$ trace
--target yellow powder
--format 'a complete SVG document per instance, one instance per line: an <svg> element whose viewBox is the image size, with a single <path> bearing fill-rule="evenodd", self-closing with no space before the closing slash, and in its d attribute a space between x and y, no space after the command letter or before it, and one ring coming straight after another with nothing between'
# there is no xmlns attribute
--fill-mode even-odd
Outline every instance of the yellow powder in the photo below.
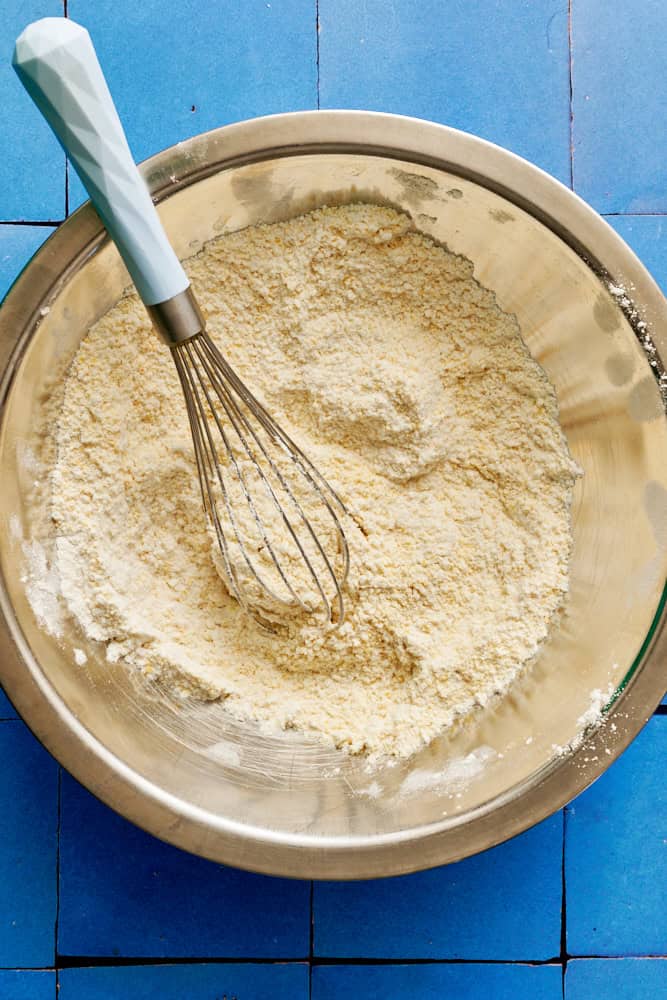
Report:
<svg viewBox="0 0 667 1000"><path fill-rule="evenodd" d="M57 565L63 597L86 634L106 644L108 657L150 674L158 671L176 687L203 699L225 698L229 712L271 728L307 730L350 750L409 755L463 715L505 690L538 649L567 590L571 494L577 472L558 422L555 392L524 346L515 319L498 310L493 294L474 281L472 265L415 231L408 217L375 205L324 209L284 223L248 229L213 241L187 265L212 337L234 367L337 490L352 515L345 526L352 554L345 624L338 630L322 629L302 617L289 617L285 634L267 635L242 613L217 576L203 516L187 420L176 372L136 296L123 298L86 336L70 370L58 430L58 462L52 478L52 514L57 526Z"/></svg>

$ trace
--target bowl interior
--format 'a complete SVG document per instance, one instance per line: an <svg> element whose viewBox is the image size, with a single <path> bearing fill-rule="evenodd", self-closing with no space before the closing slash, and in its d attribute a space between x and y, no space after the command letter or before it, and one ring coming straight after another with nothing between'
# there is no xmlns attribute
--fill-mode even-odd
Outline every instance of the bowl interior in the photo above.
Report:
<svg viewBox="0 0 667 1000"><path fill-rule="evenodd" d="M160 205L161 216L180 256L188 257L214 236L252 224L288 218L318 206L361 200L390 204L410 214L419 228L474 262L476 279L496 293L501 308L517 315L525 341L554 383L571 452L584 471L575 493L571 589L563 619L535 663L499 707L485 710L464 730L442 737L412 760L369 773L366 763L292 734L272 738L228 717L222 705L183 702L114 664L63 615L56 637L39 624L31 606L41 595L27 592L25 563L42 559L47 573L53 535L46 506L47 487L39 467L53 456L52 428L64 372L88 327L118 299L129 280L115 250L107 241L63 265L63 276L46 301L36 304L35 321L15 356L0 440L0 544L2 568L17 625L46 679L88 732L120 761L181 803L244 826L318 838L374 837L433 824L458 824L490 800L510 793L547 766L585 725L587 710L622 686L646 638L660 602L667 569L667 427L656 381L617 296L563 240L525 211L479 184L441 170L381 156L340 153L283 156L228 168L191 183L182 178ZM87 653L86 666L75 666L74 649Z"/></svg>

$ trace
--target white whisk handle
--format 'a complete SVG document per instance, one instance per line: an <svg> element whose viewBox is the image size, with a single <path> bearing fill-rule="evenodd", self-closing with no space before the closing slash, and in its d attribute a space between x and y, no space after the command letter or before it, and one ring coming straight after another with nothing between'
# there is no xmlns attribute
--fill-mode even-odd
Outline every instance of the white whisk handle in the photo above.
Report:
<svg viewBox="0 0 667 1000"><path fill-rule="evenodd" d="M165 233L145 184L132 157L123 129L88 32L81 26L66 18L44 18L29 25L16 41L13 65L26 89L49 124L72 162L108 232L116 244L141 297L148 307L163 302L188 289L188 279Z"/></svg>

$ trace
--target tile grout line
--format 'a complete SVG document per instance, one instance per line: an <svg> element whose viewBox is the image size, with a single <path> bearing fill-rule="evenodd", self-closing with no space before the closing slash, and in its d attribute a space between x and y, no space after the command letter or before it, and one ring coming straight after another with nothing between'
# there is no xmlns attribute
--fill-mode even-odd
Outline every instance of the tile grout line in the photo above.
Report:
<svg viewBox="0 0 667 1000"><path fill-rule="evenodd" d="M567 816L567 806L564 806L561 811L562 815L562 837L561 870L562 898L561 907L561 945L560 954L561 960L565 965L568 959L567 944L567 889L566 866L566 838Z"/></svg>
<svg viewBox="0 0 667 1000"><path fill-rule="evenodd" d="M110 955L57 955L54 971L83 968L140 968L148 966L161 967L185 967L202 965L231 966L247 965L268 966L284 965L303 966L308 960L304 956L296 957L230 957L208 956L203 955L186 957L172 956L153 956L149 955L126 957L108 954Z"/></svg>
<svg viewBox="0 0 667 1000"><path fill-rule="evenodd" d="M65 219L69 218L69 165L67 156L65 155L64 171L65 193ZM63 4L63 16L67 19L69 16L69 9L68 11L69 0L62 0Z"/></svg>
<svg viewBox="0 0 667 1000"><path fill-rule="evenodd" d="M502 966L513 965L539 968L546 967L561 967L560 955L556 955L546 960L525 959L481 958L420 958L395 956L387 958L370 958L355 956L318 956L313 959L313 967L328 966L342 966L351 965L369 967L384 967L396 965L425 966L458 966L475 965Z"/></svg>
<svg viewBox="0 0 667 1000"><path fill-rule="evenodd" d="M54 229L61 225L64 219L60 220L0 220L0 226L35 227L52 228Z"/></svg>
<svg viewBox="0 0 667 1000"><path fill-rule="evenodd" d="M64 969L77 968L127 968L151 966L180 966L212 964L222 966L247 965L304 965L304 958L289 957L265 958L221 958L201 957L189 958L145 956L138 958L119 958L113 955L103 956L65 956L53 966L20 966L8 965L0 966L0 971L31 972L60 972ZM479 965L496 966L516 965L534 968L546 968L561 967L558 957L544 961L489 959L414 959L399 957L380 959L367 959L352 957L323 957L315 960L315 966L345 966L382 967L398 965L427 966ZM568 956L568 963L593 960L610 962L627 960L638 961L648 960L667 961L667 955L659 953L627 953L609 954L584 953Z"/></svg>
<svg viewBox="0 0 667 1000"><path fill-rule="evenodd" d="M15 966L9 966L4 965L0 967L0 971L23 972L56 972L56 966L27 966L23 965Z"/></svg>
<svg viewBox="0 0 667 1000"><path fill-rule="evenodd" d="M316 40L316 80L317 102L317 109L320 110L320 15L320 0L315 0L315 18Z"/></svg>
<svg viewBox="0 0 667 1000"><path fill-rule="evenodd" d="M303 966L308 960L306 956L248 957L191 956L187 957L171 956L153 956L149 955L126 957L110 955L85 955L58 955L53 969L60 970L69 968L92 967L110 968L151 966L183 966L209 964L223 966L246 965L294 965ZM547 960L515 959L493 959L471 958L466 959L444 958L413 958L407 957L369 958L353 956L322 956L313 958L313 967L330 966L390 967L396 964L414 966L464 966L469 965L549 967L561 967L560 959L557 955ZM606 956L586 956L576 957L601 958ZM667 956L640 956L662 958Z"/></svg>
<svg viewBox="0 0 667 1000"><path fill-rule="evenodd" d="M218 958L204 957L188 958L144 956L140 958L123 959L116 956L81 956L68 956L59 963L54 965L0 965L0 971L33 972L57 972L69 968L105 967L139 967L147 965L196 965L205 964L228 965L304 965L304 958ZM515 965L534 967L553 967L561 965L558 958L544 961L489 959L409 959L398 957L383 959L367 959L351 957L323 958L316 960L316 965L343 964L365 966L381 966L401 964L426 965ZM667 955L659 953L625 953L611 954L584 953L568 956L568 962L595 960L599 961L648 960L667 961Z"/></svg>
<svg viewBox="0 0 667 1000"><path fill-rule="evenodd" d="M602 212L601 214L603 218L615 217L622 218L663 218L667 213L661 212Z"/></svg>
<svg viewBox="0 0 667 1000"><path fill-rule="evenodd" d="M309 934L309 948L308 971L309 1000L312 1000L312 990L313 986L312 979L314 951L314 880L311 879L310 883L309 906L310 915Z"/></svg>
<svg viewBox="0 0 667 1000"><path fill-rule="evenodd" d="M568 30L568 63L569 85L569 156L570 178L570 188L574 191L574 115L573 92L573 45L572 22L572 10L573 0L568 0L567 22Z"/></svg>

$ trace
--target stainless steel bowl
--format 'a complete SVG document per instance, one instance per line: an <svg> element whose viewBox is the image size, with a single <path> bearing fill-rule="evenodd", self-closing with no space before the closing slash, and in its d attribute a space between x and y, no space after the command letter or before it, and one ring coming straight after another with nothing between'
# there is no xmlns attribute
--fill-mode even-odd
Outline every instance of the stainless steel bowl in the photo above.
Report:
<svg viewBox="0 0 667 1000"><path fill-rule="evenodd" d="M513 155L476 138L426 122L363 112L322 112L285 115L233 125L179 144L146 162L144 172L176 249L186 257L215 235L261 221L281 220L320 205L361 199L389 203L411 213L418 226L474 262L477 279L494 290L503 309L516 313L526 341L555 384L572 453L586 471L575 495L571 591L565 615L537 661L508 699L482 712L465 730L445 736L409 762L368 775L364 763L295 736L268 737L227 717L223 706L184 703L111 663L69 623L56 639L39 626L26 595L24 564L31 538L48 548L52 538L48 513L27 503L36 476L30 455L40 434L47 445L63 373L88 327L118 299L128 279L94 212L86 205L59 229L23 272L0 311L1 421L0 567L0 680L27 723L64 766L108 804L155 835L201 855L250 869L289 876L343 878L397 874L459 859L512 836L555 811L598 776L629 743L656 706L665 688L663 584L667 575L667 424L655 374L667 349L667 307L657 287L630 250L595 213L557 182ZM589 734L585 727L596 690L610 694L605 724ZM86 667L76 667L72 651L79 646L89 656ZM649 332L658 351L648 357L642 342Z"/></svg>

